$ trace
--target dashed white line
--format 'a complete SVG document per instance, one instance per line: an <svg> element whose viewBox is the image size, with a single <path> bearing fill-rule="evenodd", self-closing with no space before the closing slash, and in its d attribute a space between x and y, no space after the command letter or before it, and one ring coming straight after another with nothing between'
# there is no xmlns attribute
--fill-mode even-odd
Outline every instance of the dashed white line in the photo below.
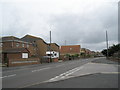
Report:
<svg viewBox="0 0 120 90"><path fill-rule="evenodd" d="M17 75L15 74L11 74L13 75L9 75L1 77L0 78L12 77Z"/></svg>
<svg viewBox="0 0 120 90"><path fill-rule="evenodd" d="M39 69L35 70L32 70L32 72L37 72L43 70L50 69L52 67L48 67L46 68Z"/></svg>
<svg viewBox="0 0 120 90"><path fill-rule="evenodd" d="M63 64L62 65L58 65L54 67L59 67L65 65Z"/></svg>

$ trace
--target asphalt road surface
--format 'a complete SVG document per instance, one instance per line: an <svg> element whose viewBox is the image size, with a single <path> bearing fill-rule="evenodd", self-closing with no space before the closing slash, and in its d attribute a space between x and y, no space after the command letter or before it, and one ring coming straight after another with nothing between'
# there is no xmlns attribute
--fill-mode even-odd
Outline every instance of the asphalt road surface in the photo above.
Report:
<svg viewBox="0 0 120 90"><path fill-rule="evenodd" d="M45 64L33 65L17 67L3 68L2 77L1 76L0 78L2 78L2 88L61 88L72 88L70 87L77 88L84 88L82 87L88 88L92 87L93 88L107 87L108 88L117 88L118 86L118 73L119 75L118 67L119 67L118 63L111 61L106 61L106 59L102 57L103 58L94 58L86 59L74 60L62 62L53 63ZM109 62L111 63L108 63Z"/></svg>

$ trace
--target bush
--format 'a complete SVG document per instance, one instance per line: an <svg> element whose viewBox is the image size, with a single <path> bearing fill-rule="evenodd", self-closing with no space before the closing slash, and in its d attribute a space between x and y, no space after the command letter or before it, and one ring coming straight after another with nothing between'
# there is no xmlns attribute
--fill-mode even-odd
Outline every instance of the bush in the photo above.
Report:
<svg viewBox="0 0 120 90"><path fill-rule="evenodd" d="M67 54L64 56L69 57L70 57L70 54Z"/></svg>
<svg viewBox="0 0 120 90"><path fill-rule="evenodd" d="M78 54L74 54L74 57L78 57L80 55Z"/></svg>

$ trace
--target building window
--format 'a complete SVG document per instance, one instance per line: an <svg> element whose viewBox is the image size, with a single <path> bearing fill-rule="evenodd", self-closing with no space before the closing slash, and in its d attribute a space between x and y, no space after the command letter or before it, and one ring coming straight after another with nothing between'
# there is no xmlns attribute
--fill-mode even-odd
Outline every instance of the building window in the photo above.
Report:
<svg viewBox="0 0 120 90"><path fill-rule="evenodd" d="M0 47L3 47L3 43L0 43Z"/></svg>
<svg viewBox="0 0 120 90"><path fill-rule="evenodd" d="M16 43L16 47L19 47L19 43Z"/></svg>
<svg viewBox="0 0 120 90"><path fill-rule="evenodd" d="M22 47L24 47L24 44L22 44Z"/></svg>
<svg viewBox="0 0 120 90"><path fill-rule="evenodd" d="M69 49L72 50L72 48Z"/></svg>
<svg viewBox="0 0 120 90"><path fill-rule="evenodd" d="M27 44L27 48L29 48L29 44Z"/></svg>
<svg viewBox="0 0 120 90"><path fill-rule="evenodd" d="M36 48L34 48L34 51L36 51Z"/></svg>
<svg viewBox="0 0 120 90"><path fill-rule="evenodd" d="M22 58L28 58L28 53L22 53Z"/></svg>

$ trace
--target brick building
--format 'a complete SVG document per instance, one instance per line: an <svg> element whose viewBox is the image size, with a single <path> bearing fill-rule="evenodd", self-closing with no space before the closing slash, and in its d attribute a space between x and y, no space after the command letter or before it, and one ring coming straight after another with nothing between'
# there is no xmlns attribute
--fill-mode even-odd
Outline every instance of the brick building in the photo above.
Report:
<svg viewBox="0 0 120 90"><path fill-rule="evenodd" d="M76 55L76 54L80 55L80 47L81 49L80 45L69 45L65 46L60 46L60 56L62 59L66 56L65 55L69 54L70 55Z"/></svg>
<svg viewBox="0 0 120 90"><path fill-rule="evenodd" d="M19 48L27 48L30 52L31 55L34 55L36 51L35 50L34 48L36 47L33 47L32 43L27 42L20 40L20 39L13 36L9 36L7 37L2 37L2 39L0 43L0 47L1 46L3 51L8 49Z"/></svg>
<svg viewBox="0 0 120 90"><path fill-rule="evenodd" d="M32 44L32 43L27 42L20 40L20 39L13 36L10 36L6 37L2 37L0 40L0 46L2 49L2 62L3 64L6 63L8 64L11 60L11 62L17 60L18 58L20 62L21 60L19 59L24 59L25 61L26 57L28 61L31 57L32 59L32 56L36 54L36 52L35 48ZM32 64L34 63L30 63L28 64ZM39 58L35 59L38 60L38 59ZM23 64L22 61L21 63ZM13 66L15 66L14 64Z"/></svg>
<svg viewBox="0 0 120 90"><path fill-rule="evenodd" d="M47 44L49 43L47 43L41 38L30 35L27 35L21 38L21 40L28 42L33 43L33 44L36 48L37 54L41 60L45 55L46 57L46 52L49 51L50 51L50 45L51 47L51 51L54 51L59 52L59 45L58 45L55 43Z"/></svg>
<svg viewBox="0 0 120 90"><path fill-rule="evenodd" d="M59 45L55 43L50 43L52 44L47 44L51 46L51 50L54 51L59 52ZM48 48L48 50L49 50L49 49Z"/></svg>
<svg viewBox="0 0 120 90"><path fill-rule="evenodd" d="M43 57L46 56L46 52L49 51L50 51L50 45L51 47L51 51L59 52L59 45L58 45L55 43L47 44L49 43L47 43L42 39L41 38L29 35L27 35L21 38L22 39L13 36L3 37L0 39L0 50L2 54L1 57L2 55L2 62L5 63L10 64L9 66L14 66L18 65L18 62L20 65L20 62L22 66L23 64L23 60L24 62L24 63L29 64L26 62L31 62L32 64L32 62L36 63L40 62L39 63L41 62ZM33 57L36 60L34 61L33 62ZM13 65L12 64L13 62L15 64ZM58 61L58 58L57 59Z"/></svg>
<svg viewBox="0 0 120 90"><path fill-rule="evenodd" d="M81 48L81 57L94 57L95 53L95 52L85 48Z"/></svg>
<svg viewBox="0 0 120 90"><path fill-rule="evenodd" d="M22 36L21 40L31 43L36 47L37 56L39 56L39 58L43 58L41 57L46 56L46 52L49 48L48 44L42 39L41 38L30 35L27 35L23 37Z"/></svg>

